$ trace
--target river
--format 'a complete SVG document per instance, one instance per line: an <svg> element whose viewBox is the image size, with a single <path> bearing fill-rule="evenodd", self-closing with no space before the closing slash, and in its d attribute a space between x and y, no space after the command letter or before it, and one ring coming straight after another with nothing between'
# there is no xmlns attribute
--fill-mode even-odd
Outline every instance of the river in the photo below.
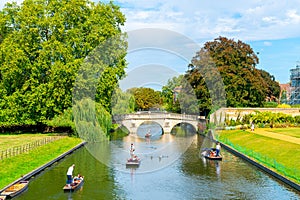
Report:
<svg viewBox="0 0 300 200"><path fill-rule="evenodd" d="M28 190L15 199L19 200L48 199L63 200L67 199L70 200L135 199L139 200L156 199L164 200L185 199L189 200L195 199L300 199L300 193L271 177L257 168L224 150L222 150L223 160L219 161L206 160L200 156L200 149L214 145L209 140L198 135L178 136L170 134L156 135L156 130L152 128L152 136L150 140L146 140L143 136L149 127L144 127L144 129L139 130L140 134L134 136L130 135L120 140L113 141L108 143L90 144L78 150L31 179ZM66 180L66 172L69 166L75 163L74 174L81 173L85 178L84 185L78 190L74 192L63 192L62 188ZM141 165L137 168L126 168L125 162L129 155L130 143L135 143L136 153L142 160Z"/></svg>

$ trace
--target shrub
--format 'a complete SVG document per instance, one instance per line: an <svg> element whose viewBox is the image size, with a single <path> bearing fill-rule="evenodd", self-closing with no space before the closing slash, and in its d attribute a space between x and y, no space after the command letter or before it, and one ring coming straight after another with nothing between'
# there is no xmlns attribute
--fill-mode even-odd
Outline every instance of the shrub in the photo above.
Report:
<svg viewBox="0 0 300 200"><path fill-rule="evenodd" d="M264 108L276 108L278 105L278 103L276 102L265 102L263 105Z"/></svg>
<svg viewBox="0 0 300 200"><path fill-rule="evenodd" d="M287 104L280 104L276 107L279 108L291 108L291 106Z"/></svg>
<svg viewBox="0 0 300 200"><path fill-rule="evenodd" d="M45 122L48 126L57 127L71 127L73 131L74 129L75 131L75 127L74 120L72 112L72 108L69 108L65 110L64 111L62 114L55 116L52 120L46 121Z"/></svg>

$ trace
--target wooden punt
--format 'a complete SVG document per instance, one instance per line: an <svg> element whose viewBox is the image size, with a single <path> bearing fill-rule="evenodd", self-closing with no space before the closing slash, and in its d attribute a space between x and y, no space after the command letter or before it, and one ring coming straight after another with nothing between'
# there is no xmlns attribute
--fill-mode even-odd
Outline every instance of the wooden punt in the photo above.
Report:
<svg viewBox="0 0 300 200"><path fill-rule="evenodd" d="M221 153L219 156L215 156L213 152L217 151L216 150L215 148L209 148L202 152L202 155L206 158L212 160L222 160L222 158Z"/></svg>
<svg viewBox="0 0 300 200"><path fill-rule="evenodd" d="M141 161L140 158L136 158L138 157L134 158L129 158L126 163L126 167L128 168L133 167L139 167Z"/></svg>
<svg viewBox="0 0 300 200"><path fill-rule="evenodd" d="M81 178L75 177L74 176L73 183L69 184L71 185L69 186L66 184L63 188L64 191L74 191L81 187L84 181L84 177L79 177Z"/></svg>
<svg viewBox="0 0 300 200"><path fill-rule="evenodd" d="M6 196L0 196L0 200L5 200L6 198Z"/></svg>
<svg viewBox="0 0 300 200"><path fill-rule="evenodd" d="M8 198L12 198L16 196L25 191L28 187L29 181L21 181L9 187L3 191L0 195L2 196L6 196Z"/></svg>

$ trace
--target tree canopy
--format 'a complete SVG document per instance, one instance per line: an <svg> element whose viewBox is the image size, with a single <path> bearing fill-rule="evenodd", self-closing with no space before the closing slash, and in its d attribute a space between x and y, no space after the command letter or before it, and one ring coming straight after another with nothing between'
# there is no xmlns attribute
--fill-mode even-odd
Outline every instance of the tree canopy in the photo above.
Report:
<svg viewBox="0 0 300 200"><path fill-rule="evenodd" d="M0 121L15 124L34 123L53 118L57 114L61 113L72 105L72 92L78 71L87 56L100 44L104 42L108 39L121 33L121 27L125 21L125 17L120 11L119 7L111 3L106 4L102 3L95 3L88 0L24 0L20 7L15 3L7 3L4 8L0 13L0 108ZM117 56L117 61L111 62L103 68L97 88L96 100L99 102L110 112L109 108L112 92L112 87L116 86L118 81L125 73L124 69L126 65L125 58L126 53L122 53ZM126 49L126 44L122 42L120 49Z"/></svg>
<svg viewBox="0 0 300 200"><path fill-rule="evenodd" d="M132 88L127 90L128 93L132 94L135 100L135 107L136 111L141 110L149 110L153 108L160 108L161 106L161 96L159 91L155 91L155 90L151 88L146 88L142 87L140 88Z"/></svg>
<svg viewBox="0 0 300 200"><path fill-rule="evenodd" d="M217 75L214 71L205 69L208 65L212 69L217 69L224 84L223 86L220 84L211 82L214 92L219 98L223 96L222 92L216 90L221 87L224 87L226 92L226 105L229 107L258 107L262 106L267 96L279 96L279 84L275 81L273 76L262 70L259 70L255 68L259 61L258 57L249 45L239 40L237 41L224 37L220 37L212 41L206 42L203 48L200 49L192 60L186 75L187 79L195 90L199 103L200 110L207 109L212 109L211 105L212 103L211 90L208 90L207 85L208 80Z"/></svg>
<svg viewBox="0 0 300 200"><path fill-rule="evenodd" d="M180 106L178 99L173 95L179 94L180 91L179 91L182 87L182 83L183 75L179 75L178 77L174 77L168 80L167 85L163 86L162 89L162 93L163 105L165 109L165 110L176 113L181 113ZM177 88L180 89L177 91L173 91Z"/></svg>

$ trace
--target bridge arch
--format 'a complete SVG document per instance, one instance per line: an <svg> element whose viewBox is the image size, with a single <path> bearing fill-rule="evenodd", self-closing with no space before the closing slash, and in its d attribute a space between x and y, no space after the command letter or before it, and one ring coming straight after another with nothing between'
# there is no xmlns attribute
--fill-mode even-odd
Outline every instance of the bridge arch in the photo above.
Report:
<svg viewBox="0 0 300 200"><path fill-rule="evenodd" d="M178 124L182 123L186 123L189 124L194 127L196 131L198 130L199 116L195 115L179 114L175 113L159 112L138 112L133 114L117 115L114 116L114 121L119 124L124 126L129 130L131 134L136 134L138 128L142 123L147 122L153 121L157 123L162 127L163 131L163 133L170 133L173 127Z"/></svg>
<svg viewBox="0 0 300 200"><path fill-rule="evenodd" d="M163 128L161 124L154 121L146 121L142 123L141 123L139 127L137 129L137 133L136 133L139 137L144 138L145 138L146 134L149 133L152 135L152 139L155 138L160 138L164 133L164 132Z"/></svg>
<svg viewBox="0 0 300 200"><path fill-rule="evenodd" d="M187 133L193 135L197 133L197 128L193 126L193 124L185 122L181 122L177 124L172 128L170 133L173 134L177 133L176 128L180 128L180 131L182 131L186 134Z"/></svg>

